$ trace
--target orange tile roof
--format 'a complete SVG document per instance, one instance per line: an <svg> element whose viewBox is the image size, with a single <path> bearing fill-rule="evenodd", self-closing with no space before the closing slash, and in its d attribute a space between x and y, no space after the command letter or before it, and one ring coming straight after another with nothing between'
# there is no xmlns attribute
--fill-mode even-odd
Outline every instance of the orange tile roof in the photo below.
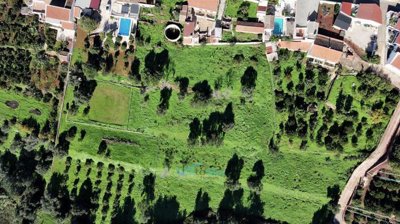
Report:
<svg viewBox="0 0 400 224"><path fill-rule="evenodd" d="M252 22L248 22L238 21L236 27L236 31L239 32L245 33L262 34L264 31L264 24L262 23Z"/></svg>
<svg viewBox="0 0 400 224"><path fill-rule="evenodd" d="M218 10L219 0L188 0L188 3L189 7L193 7L216 12Z"/></svg>
<svg viewBox="0 0 400 224"><path fill-rule="evenodd" d="M394 59L392 60L391 65L400 70L400 53L397 53Z"/></svg>
<svg viewBox="0 0 400 224"><path fill-rule="evenodd" d="M299 50L303 52L308 52L311 46L311 42L292 41L291 41L281 41L277 43L280 48L286 48L290 50L295 51Z"/></svg>
<svg viewBox="0 0 400 224"><path fill-rule="evenodd" d="M46 10L46 18L54 19L62 21L69 21L70 19L70 14L71 10L70 9L58 7L50 5L47 5Z"/></svg>
<svg viewBox="0 0 400 224"><path fill-rule="evenodd" d="M396 41L396 44L400 45L400 35L397 36L399 37L397 37L395 43Z"/></svg>
<svg viewBox="0 0 400 224"><path fill-rule="evenodd" d="M352 8L352 3L348 2L342 2L341 8L341 12L342 12L350 16L351 16Z"/></svg>
<svg viewBox="0 0 400 224"><path fill-rule="evenodd" d="M396 29L400 30L400 19L399 17L395 26Z"/></svg>
<svg viewBox="0 0 400 224"><path fill-rule="evenodd" d="M331 49L318 45L316 45L314 44L311 49L309 53L309 56L320 59L328 61L334 63L338 63L343 53L343 52L338 51Z"/></svg>
<svg viewBox="0 0 400 224"><path fill-rule="evenodd" d="M70 30L74 30L75 26L76 25L72 22L61 22L62 28L65 29Z"/></svg>
<svg viewBox="0 0 400 224"><path fill-rule="evenodd" d="M76 18L80 18L81 13L82 11L79 7L75 6L74 8L74 12L72 13L74 13L74 17Z"/></svg>
<svg viewBox="0 0 400 224"><path fill-rule="evenodd" d="M356 17L362 19L374 21L380 24L382 24L382 13L381 9L377 4L373 3L363 3L361 4L360 4Z"/></svg>

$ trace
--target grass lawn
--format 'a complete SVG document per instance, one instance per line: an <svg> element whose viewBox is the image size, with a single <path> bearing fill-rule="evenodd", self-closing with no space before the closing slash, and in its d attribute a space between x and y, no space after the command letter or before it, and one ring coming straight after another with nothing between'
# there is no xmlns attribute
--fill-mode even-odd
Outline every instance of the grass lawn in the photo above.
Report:
<svg viewBox="0 0 400 224"><path fill-rule="evenodd" d="M225 11L225 16L234 17L232 18L237 18L240 7L244 2L249 3L250 6L248 10L248 17L251 18L256 18L257 10L257 4L252 2L247 2L243 0L227 0L227 5Z"/></svg>
<svg viewBox="0 0 400 224"><path fill-rule="evenodd" d="M22 120L23 119L31 117L35 118L42 126L46 120L49 116L51 108L51 104L44 103L33 98L24 96L22 94L16 93L10 90L11 91L0 89L0 117L8 119L14 116ZM8 101L16 101L19 105L15 110L4 104ZM37 110L41 113L36 113L32 110Z"/></svg>
<svg viewBox="0 0 400 224"><path fill-rule="evenodd" d="M130 98L130 89L121 86L104 83L100 82L96 88L91 99L89 104L90 106L89 119L105 123L114 124L123 126L128 123L129 110Z"/></svg>

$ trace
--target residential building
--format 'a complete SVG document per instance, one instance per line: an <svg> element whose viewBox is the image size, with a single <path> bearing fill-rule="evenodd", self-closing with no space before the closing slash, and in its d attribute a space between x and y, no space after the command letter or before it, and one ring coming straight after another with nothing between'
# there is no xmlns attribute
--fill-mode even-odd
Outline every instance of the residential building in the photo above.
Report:
<svg viewBox="0 0 400 224"><path fill-rule="evenodd" d="M369 25L378 28L381 24L382 26L382 13L381 9L378 4L374 3L360 3L358 7L356 15L354 19L355 23L359 23L362 25Z"/></svg>
<svg viewBox="0 0 400 224"><path fill-rule="evenodd" d="M318 28L317 17L318 13L317 12L318 10L319 0L297 0L296 3L295 27L294 38L297 39L314 38L317 32Z"/></svg>
<svg viewBox="0 0 400 224"><path fill-rule="evenodd" d="M196 15L197 16L206 18L211 19L215 19L215 18L217 14L219 4L219 0L188 0L188 6L189 10L192 9L193 9Z"/></svg>
<svg viewBox="0 0 400 224"><path fill-rule="evenodd" d="M329 68L333 68L335 65L339 63L341 58L343 54L343 52L332 49L322 46L315 44L314 44L309 51L307 55L308 58L312 60L312 62Z"/></svg>

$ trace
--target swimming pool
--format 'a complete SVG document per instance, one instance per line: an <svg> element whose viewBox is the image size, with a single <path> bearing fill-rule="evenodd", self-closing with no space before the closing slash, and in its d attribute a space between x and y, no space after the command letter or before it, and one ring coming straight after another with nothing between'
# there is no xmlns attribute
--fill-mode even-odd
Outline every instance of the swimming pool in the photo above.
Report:
<svg viewBox="0 0 400 224"><path fill-rule="evenodd" d="M131 19L125 18L120 18L119 29L119 33L117 33L121 36L129 36L131 31Z"/></svg>
<svg viewBox="0 0 400 224"><path fill-rule="evenodd" d="M276 35L282 35L283 33L283 22L284 22L283 18L275 18L274 21L274 27L273 34Z"/></svg>

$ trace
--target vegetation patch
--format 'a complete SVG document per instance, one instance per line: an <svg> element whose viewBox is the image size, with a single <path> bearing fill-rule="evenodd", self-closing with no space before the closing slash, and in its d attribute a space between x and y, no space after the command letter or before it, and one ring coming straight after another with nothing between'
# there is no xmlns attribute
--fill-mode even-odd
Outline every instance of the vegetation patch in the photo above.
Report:
<svg viewBox="0 0 400 224"><path fill-rule="evenodd" d="M89 119L101 122L119 125L124 126L128 124L128 120L130 103L130 89L122 86L104 83L100 83L96 88L91 99L89 103L90 111L88 115Z"/></svg>

